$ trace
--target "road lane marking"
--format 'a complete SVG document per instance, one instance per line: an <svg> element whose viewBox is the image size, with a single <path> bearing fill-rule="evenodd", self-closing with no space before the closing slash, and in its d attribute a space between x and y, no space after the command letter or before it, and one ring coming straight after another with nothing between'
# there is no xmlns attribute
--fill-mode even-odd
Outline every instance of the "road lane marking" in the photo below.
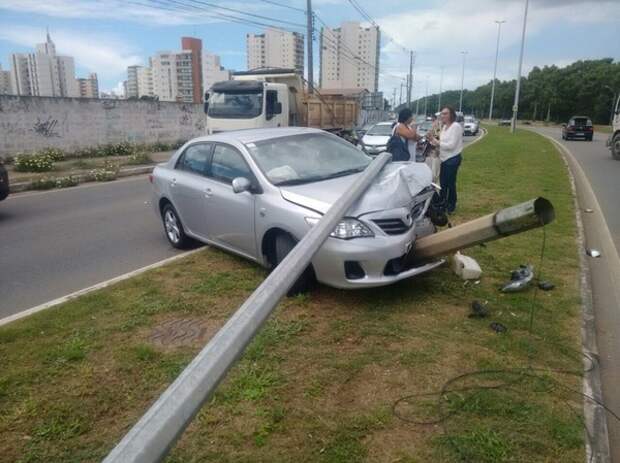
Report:
<svg viewBox="0 0 620 463"><path fill-rule="evenodd" d="M205 248L200 246L200 248L178 254L154 263L115 277L55 299L25 310L1 319L0 320L0 326L8 324L12 322L58 305L95 291L115 284L146 272L153 269L158 268L181 259L188 257L197 253Z"/></svg>

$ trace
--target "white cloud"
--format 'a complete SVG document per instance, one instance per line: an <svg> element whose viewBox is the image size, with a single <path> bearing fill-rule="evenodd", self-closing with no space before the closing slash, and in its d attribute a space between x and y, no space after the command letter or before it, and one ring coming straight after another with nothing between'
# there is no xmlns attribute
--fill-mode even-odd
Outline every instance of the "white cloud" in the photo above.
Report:
<svg viewBox="0 0 620 463"><path fill-rule="evenodd" d="M62 29L51 31L52 40L56 43L57 54L73 56L76 61L76 65L87 69L92 72L97 72L102 78L115 77L126 71L127 66L142 63L144 59L137 52L115 37L77 33ZM33 47L37 43L41 43L45 41L44 31L37 28L0 24L0 39L24 46Z"/></svg>

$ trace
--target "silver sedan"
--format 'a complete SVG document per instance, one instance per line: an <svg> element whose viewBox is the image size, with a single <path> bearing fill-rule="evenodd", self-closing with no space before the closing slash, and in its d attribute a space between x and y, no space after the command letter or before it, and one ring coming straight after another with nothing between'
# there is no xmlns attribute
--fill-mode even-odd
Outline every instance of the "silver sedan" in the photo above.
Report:
<svg viewBox="0 0 620 463"><path fill-rule="evenodd" d="M192 140L179 149L168 162L157 166L151 176L156 212L162 219L166 236L173 247L185 247L192 238L219 247L271 268L277 265L304 235L355 180L371 161L370 157L338 137L320 130L301 128L280 128L224 132ZM404 195L395 205L393 194L391 207L351 211L349 216L344 217L317 253L293 290L303 291L315 279L327 285L340 288L359 288L386 285L422 273L440 265L441 261L419 264L412 263L410 256L416 238L436 231L426 215L433 191L429 185L413 197Z"/></svg>

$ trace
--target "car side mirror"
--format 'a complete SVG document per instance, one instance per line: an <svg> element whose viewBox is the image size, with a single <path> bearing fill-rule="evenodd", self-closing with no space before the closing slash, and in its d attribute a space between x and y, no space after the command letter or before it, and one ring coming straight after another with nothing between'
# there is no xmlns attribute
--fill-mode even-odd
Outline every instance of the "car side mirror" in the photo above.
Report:
<svg viewBox="0 0 620 463"><path fill-rule="evenodd" d="M246 191L250 191L252 187L251 181L245 177L238 177L233 179L232 184L232 188L235 194L236 193L241 193Z"/></svg>
<svg viewBox="0 0 620 463"><path fill-rule="evenodd" d="M210 96L208 92L205 92L204 97L204 113L207 114L209 106L209 98Z"/></svg>

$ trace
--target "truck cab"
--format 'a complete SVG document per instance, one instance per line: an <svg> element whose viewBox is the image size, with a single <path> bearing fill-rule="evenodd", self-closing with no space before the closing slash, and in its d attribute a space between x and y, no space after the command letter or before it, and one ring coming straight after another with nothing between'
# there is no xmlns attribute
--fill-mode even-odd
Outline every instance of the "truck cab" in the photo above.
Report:
<svg viewBox="0 0 620 463"><path fill-rule="evenodd" d="M225 131L255 128L286 127L290 125L290 114L289 90L287 84L266 82L259 80L232 80L217 83L213 85L209 93L205 94L205 111L207 115L207 130L209 134Z"/></svg>

